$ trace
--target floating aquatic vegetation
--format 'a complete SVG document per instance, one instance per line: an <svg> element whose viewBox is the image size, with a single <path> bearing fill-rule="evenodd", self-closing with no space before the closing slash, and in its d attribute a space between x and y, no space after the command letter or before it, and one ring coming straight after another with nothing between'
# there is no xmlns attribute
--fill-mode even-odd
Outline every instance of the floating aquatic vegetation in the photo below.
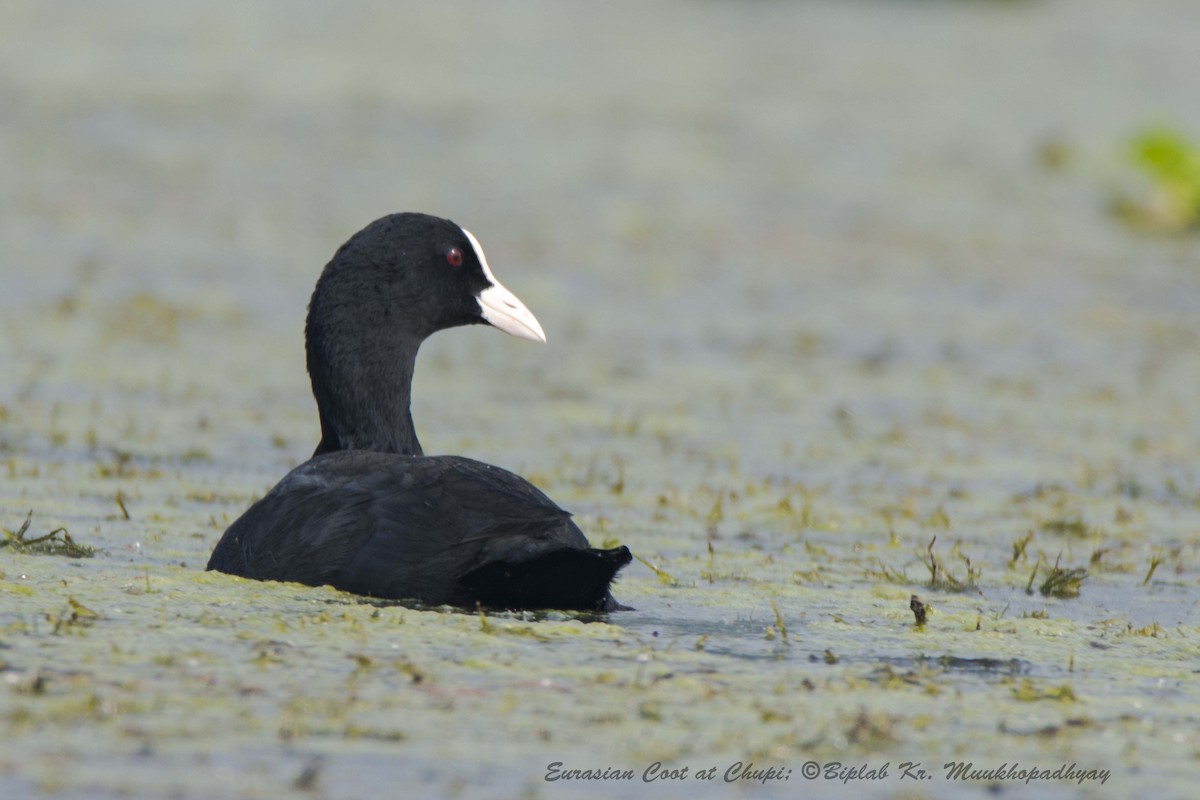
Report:
<svg viewBox="0 0 1200 800"><path fill-rule="evenodd" d="M1042 528L1045 532L1083 537L1087 535L1089 531L1088 527L1081 518L1077 516L1073 518L1057 518L1043 523Z"/></svg>
<svg viewBox="0 0 1200 800"><path fill-rule="evenodd" d="M1013 697L1022 702L1034 702L1044 700L1054 700L1067 703L1076 702L1078 698L1070 684L1064 684L1054 687L1042 687L1032 679L1026 678L1013 687Z"/></svg>
<svg viewBox="0 0 1200 800"><path fill-rule="evenodd" d="M775 621L775 625L767 629L768 633L767 638L770 639L774 638L774 633L777 632L780 637L782 642L786 645L790 645L787 628L785 623L774 598L771 598L771 607L774 614Z"/></svg>
<svg viewBox="0 0 1200 800"><path fill-rule="evenodd" d="M638 555L634 554L635 559L653 571L657 576L660 583L670 585L678 585L678 580L670 574Z"/></svg>
<svg viewBox="0 0 1200 800"><path fill-rule="evenodd" d="M1132 625L1127 623L1126 631L1126 635L1151 637L1152 638L1158 638L1165 634L1162 628L1156 620L1151 625L1138 628L1134 628Z"/></svg>
<svg viewBox="0 0 1200 800"><path fill-rule="evenodd" d="M4 538L0 543L0 548L7 548L12 552L24 554L55 555L75 558L92 557L95 551L92 547L76 543L64 527L57 528L42 536L26 540L25 535L31 526L32 513L30 509L22 525L15 533L5 529Z"/></svg>
<svg viewBox="0 0 1200 800"><path fill-rule="evenodd" d="M1031 529L1026 536L1019 540L1013 543L1012 547L1013 551L1013 556L1009 564L1010 568L1015 567L1016 563L1024 558L1025 552L1028 545L1034 537L1034 533Z"/></svg>
<svg viewBox="0 0 1200 800"><path fill-rule="evenodd" d="M1045 139L1038 144L1036 151L1036 159L1041 166L1048 171L1058 172L1067 168L1076 157L1074 149L1070 144L1062 139L1053 137Z"/></svg>
<svg viewBox="0 0 1200 800"><path fill-rule="evenodd" d="M951 574L940 559L934 552L937 536L935 535L931 540L927 548L929 561L928 566L931 574L929 586L935 589L947 589L960 592L974 590L976 586L976 580L981 573L981 569L972 566L970 559L964 554L958 553L965 563L967 572L965 577L960 579Z"/></svg>
<svg viewBox="0 0 1200 800"><path fill-rule="evenodd" d="M911 595L909 606L914 615L916 627L923 628L927 622L928 606L918 595L915 594Z"/></svg>
<svg viewBox="0 0 1200 800"><path fill-rule="evenodd" d="M1141 585L1144 587L1150 582L1157 568L1163 561L1162 557L1157 555L1152 556L1148 571Z"/></svg>
<svg viewBox="0 0 1200 800"><path fill-rule="evenodd" d="M119 508L125 520L129 520L131 518L128 510L125 504L126 497L122 491L118 490L115 496L115 501Z"/></svg>
<svg viewBox="0 0 1200 800"><path fill-rule="evenodd" d="M1121 193L1113 201L1111 206L1113 214L1132 228L1156 233L1175 233L1200 230L1200 147L1176 130L1160 127L1147 129L1133 137L1129 144L1129 160L1143 178L1143 188L1136 194Z"/></svg>
<svg viewBox="0 0 1200 800"><path fill-rule="evenodd" d="M72 598L68 597L66 608L56 614L46 613L46 620L52 624L52 633L58 635L69 632L77 632L91 625L100 618L100 614Z"/></svg>
<svg viewBox="0 0 1200 800"><path fill-rule="evenodd" d="M170 302L151 293L142 291L126 298L108 311L105 321L104 336L107 341L131 340L149 344L173 346L178 344L180 337L180 324L197 318L197 311Z"/></svg>
<svg viewBox="0 0 1200 800"><path fill-rule="evenodd" d="M1060 556L1039 588L1039 592L1044 596L1051 596L1061 598L1072 598L1078 596L1083 582L1088 576L1088 570L1084 568L1060 568ZM1035 566L1026 589L1028 594L1032 594L1032 586L1040 567L1045 562L1040 557L1038 562Z"/></svg>

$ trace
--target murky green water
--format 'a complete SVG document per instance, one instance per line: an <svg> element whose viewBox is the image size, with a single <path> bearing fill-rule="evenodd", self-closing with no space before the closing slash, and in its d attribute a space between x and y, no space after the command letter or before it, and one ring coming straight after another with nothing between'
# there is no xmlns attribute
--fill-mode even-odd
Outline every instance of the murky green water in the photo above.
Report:
<svg viewBox="0 0 1200 800"><path fill-rule="evenodd" d="M1103 209L1120 172L1119 142L1146 123L1165 121L1199 134L1193 5L1168 1L1131 5L1115 2L507 4L5 5L0 22L0 524L14 533L32 509L27 539L64 527L94 558L0 553L0 793L5 797L210 797L592 796L1186 797L1200 774L1200 472L1200 244L1129 235ZM480 236L498 275L542 320L550 343L539 347L479 328L439 334L419 358L414 415L427 451L467 454L524 473L575 514L594 542L620 540L651 564L628 567L616 595L638 610L593 621L558 614L488 616L372 605L328 589L254 583L201 571L223 527L313 449L318 429L303 367L302 320L312 281L341 240L373 218L403 208L448 215ZM945 763L1110 771L1108 780L951 781ZM1053 563L1087 571L1076 598L1038 593ZM878 779L803 778L807 762L887 769ZM545 781L552 763L564 770L631 770L633 779ZM1046 172L1035 153L1051 137L1073 153L1065 172ZM914 628L911 594L932 604L927 626ZM658 761L686 779L642 781ZM736 779L748 764L777 776Z"/></svg>

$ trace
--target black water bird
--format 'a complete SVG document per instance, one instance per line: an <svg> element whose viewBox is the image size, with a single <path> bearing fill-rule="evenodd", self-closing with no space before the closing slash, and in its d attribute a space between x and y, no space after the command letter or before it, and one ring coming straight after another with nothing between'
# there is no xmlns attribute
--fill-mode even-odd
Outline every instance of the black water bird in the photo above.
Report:
<svg viewBox="0 0 1200 800"><path fill-rule="evenodd" d="M533 314L493 276L477 238L453 222L422 214L404 213L383 217L354 235L337 251L320 276L310 302L306 327L307 366L320 417L321 439L311 459L293 470L228 528L214 550L207 568L250 578L333 586L355 594L438 605L607 610L621 609L608 590L615 574L632 559L628 548L594 549L566 512L530 483L509 471L461 456L424 456L410 417L410 394L415 360L421 341L439 329L485 323L518 337L545 342L545 335Z"/></svg>

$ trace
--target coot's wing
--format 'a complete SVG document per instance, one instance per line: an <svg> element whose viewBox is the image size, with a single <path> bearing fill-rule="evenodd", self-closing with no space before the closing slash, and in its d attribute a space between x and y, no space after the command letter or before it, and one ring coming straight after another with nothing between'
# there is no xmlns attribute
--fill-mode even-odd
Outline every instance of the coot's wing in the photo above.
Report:
<svg viewBox="0 0 1200 800"><path fill-rule="evenodd" d="M208 568L254 578L330 585L363 595L472 606L475 601L517 607L606 608L613 603L606 589L614 573L629 559L592 557L586 538L566 513L525 480L505 470L462 457L414 457L351 451L321 455L294 470L229 528L215 550ZM563 551L580 551L585 567L576 556L559 557ZM513 596L510 586L526 587ZM587 580L573 580L580 569ZM563 586L547 594L546 586Z"/></svg>
<svg viewBox="0 0 1200 800"><path fill-rule="evenodd" d="M387 474L375 470L383 460L376 454L361 452L344 452L311 459L288 474L265 496L256 502L226 530L210 558L208 569L261 580L283 580L315 585L325 584L345 563L358 543L370 533L368 506L376 489L373 479Z"/></svg>

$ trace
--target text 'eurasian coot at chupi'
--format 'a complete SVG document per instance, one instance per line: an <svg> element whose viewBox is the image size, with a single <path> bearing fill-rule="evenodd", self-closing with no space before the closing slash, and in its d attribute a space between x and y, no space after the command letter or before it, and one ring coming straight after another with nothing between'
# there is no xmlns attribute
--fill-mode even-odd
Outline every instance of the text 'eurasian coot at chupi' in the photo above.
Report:
<svg viewBox="0 0 1200 800"><path fill-rule="evenodd" d="M460 456L424 456L409 413L415 357L422 341L437 330L475 323L489 324L515 336L545 342L542 328L530 311L493 277L480 244L472 234L449 220L406 212L380 218L350 238L325 266L311 298L306 327L307 364L321 423L321 440L312 458L292 471L227 529L210 558L208 569L251 578L331 586L360 595L442 605L530 609L614 610L620 608L608 590L616 572L632 560L628 548L594 549L566 512L530 483L506 470Z"/></svg>

